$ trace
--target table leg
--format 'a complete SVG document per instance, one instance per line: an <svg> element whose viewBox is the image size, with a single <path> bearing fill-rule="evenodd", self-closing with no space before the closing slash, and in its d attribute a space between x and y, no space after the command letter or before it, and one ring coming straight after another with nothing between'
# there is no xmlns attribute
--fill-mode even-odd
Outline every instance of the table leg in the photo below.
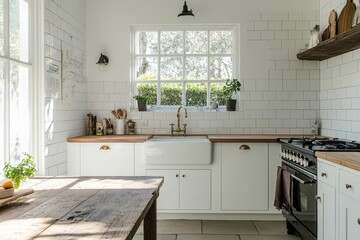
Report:
<svg viewBox="0 0 360 240"><path fill-rule="evenodd" d="M157 214L156 199L155 199L151 207L145 217L144 222L144 240L156 240L157 238Z"/></svg>

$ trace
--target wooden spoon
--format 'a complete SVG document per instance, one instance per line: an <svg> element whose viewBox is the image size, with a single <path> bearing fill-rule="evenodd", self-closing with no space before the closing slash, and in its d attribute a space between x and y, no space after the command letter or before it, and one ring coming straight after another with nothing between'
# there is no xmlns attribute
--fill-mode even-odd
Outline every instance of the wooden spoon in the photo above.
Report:
<svg viewBox="0 0 360 240"><path fill-rule="evenodd" d="M122 117L122 109L118 109L117 111L118 119L121 119Z"/></svg>
<svg viewBox="0 0 360 240"><path fill-rule="evenodd" d="M111 112L114 117L117 118L118 118L117 115L116 111L114 110L111 111Z"/></svg>

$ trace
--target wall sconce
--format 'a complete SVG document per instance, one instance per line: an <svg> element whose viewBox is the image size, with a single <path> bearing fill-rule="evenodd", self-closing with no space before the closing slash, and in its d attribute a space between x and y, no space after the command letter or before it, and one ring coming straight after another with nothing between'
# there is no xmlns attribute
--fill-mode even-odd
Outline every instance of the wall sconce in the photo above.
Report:
<svg viewBox="0 0 360 240"><path fill-rule="evenodd" d="M183 16L193 16L194 18L194 14L192 13L192 9L190 10L188 10L188 5L187 7L186 1L184 1L183 10L179 15L178 13L178 17Z"/></svg>
<svg viewBox="0 0 360 240"><path fill-rule="evenodd" d="M95 63L99 65L101 70L104 70L106 66L106 64L107 66L109 62L109 58L101 53L101 54L97 63Z"/></svg>

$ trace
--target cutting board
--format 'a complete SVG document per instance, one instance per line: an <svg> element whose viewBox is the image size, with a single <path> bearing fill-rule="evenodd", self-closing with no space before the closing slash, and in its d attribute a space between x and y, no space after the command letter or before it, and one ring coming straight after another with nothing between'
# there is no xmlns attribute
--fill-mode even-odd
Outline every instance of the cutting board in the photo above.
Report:
<svg viewBox="0 0 360 240"><path fill-rule="evenodd" d="M354 15L356 10L356 6L353 2L352 0L347 0L346 4L342 10L338 19L337 26L337 33L340 34L350 29L351 29Z"/></svg>
<svg viewBox="0 0 360 240"><path fill-rule="evenodd" d="M1 207L20 198L21 197L28 195L33 193L35 191L32 189L22 189L18 190L15 190L14 195L10 197L2 199L0 199L0 207Z"/></svg>

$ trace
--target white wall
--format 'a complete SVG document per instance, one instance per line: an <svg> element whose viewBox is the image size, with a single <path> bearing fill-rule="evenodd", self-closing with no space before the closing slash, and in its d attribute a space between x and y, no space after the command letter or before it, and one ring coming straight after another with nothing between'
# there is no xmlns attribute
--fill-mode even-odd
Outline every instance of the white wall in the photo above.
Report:
<svg viewBox="0 0 360 240"><path fill-rule="evenodd" d="M63 106L61 99L45 98L45 123L46 127L45 138L45 175L62 175L66 174L66 139L70 137L77 136L85 134L86 100L86 84L76 83L74 91L74 101L71 106ZM86 30L85 25L85 13L86 5L84 0L45 0L45 57L53 60L59 63L61 62L61 43L64 42L71 44L81 55L85 56L85 50L86 43L85 34Z"/></svg>
<svg viewBox="0 0 360 240"><path fill-rule="evenodd" d="M360 141L360 56L360 50L356 50L328 60L320 62L321 70L320 74L321 78L320 87L320 113L322 122L321 127L321 133L328 136L348 139ZM330 12L333 8L336 10L339 16L342 9L346 2L345 0L322 0L320 8L321 26L326 26ZM359 4L357 0L353 2Z"/></svg>
<svg viewBox="0 0 360 240"><path fill-rule="evenodd" d="M309 37L309 30L319 21L319 1L309 0L304 1L286 0L267 1L211 0L193 0L187 2L189 7L193 9L195 17L176 17L182 8L183 1L158 0L154 1L143 0L129 1L107 0L87 0L87 47L88 109L100 117L111 117L110 110L117 108L130 108L130 90L130 25L135 24L162 24L231 23L240 24L241 30L240 67L241 71L238 77L243 84L241 95L240 112L203 112L191 113L188 123L190 133L309 133L312 119L319 108L319 71L317 62L304 62L296 60L296 54L299 48L303 48ZM141 113L134 111L128 116L137 122L138 132L143 133L169 133L169 123L176 120L176 113L150 112ZM101 52L107 55L110 59L110 64L105 72L99 71L95 64Z"/></svg>

